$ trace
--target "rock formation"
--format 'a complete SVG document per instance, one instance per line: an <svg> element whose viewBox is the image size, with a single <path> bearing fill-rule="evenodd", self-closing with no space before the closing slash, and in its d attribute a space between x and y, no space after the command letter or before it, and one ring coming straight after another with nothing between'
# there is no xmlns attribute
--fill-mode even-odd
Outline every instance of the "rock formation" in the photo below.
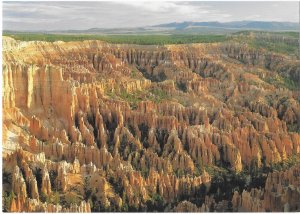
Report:
<svg viewBox="0 0 300 214"><path fill-rule="evenodd" d="M275 88L272 84L265 82L261 76L278 74L299 81L299 65L288 57L262 53L240 45L204 44L154 46L124 45L113 45L98 41L68 42L20 42L4 36L3 61L3 172L7 177L12 176L11 182L5 180L3 192L8 194L12 191L15 196L4 205L8 211L47 212L132 211L158 210L162 207L170 211L223 211L228 209L230 202L234 211L296 211L300 206L295 199L299 199L299 168L294 167L284 172L274 172L269 175L262 190L255 188L232 193L234 198L218 200L211 194L214 182L214 174L208 169L225 168L234 173L256 171L281 163L294 156L299 157L300 147L299 123L300 119L299 93L283 88ZM198 196L204 200L200 205L193 203ZM261 74L250 72L257 69Z"/></svg>
<svg viewBox="0 0 300 214"><path fill-rule="evenodd" d="M234 211L260 212L272 211L273 212L284 212L299 211L300 204L299 199L299 175L300 165L296 165L286 171L269 173L264 188L260 190L255 188L249 192L244 190L241 195L237 192L234 193L232 200L233 207Z"/></svg>

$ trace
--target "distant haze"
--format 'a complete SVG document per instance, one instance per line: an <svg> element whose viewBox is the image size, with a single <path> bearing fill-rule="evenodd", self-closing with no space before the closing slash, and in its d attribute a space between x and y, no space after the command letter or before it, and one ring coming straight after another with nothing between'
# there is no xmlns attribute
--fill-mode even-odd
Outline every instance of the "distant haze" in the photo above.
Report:
<svg viewBox="0 0 300 214"><path fill-rule="evenodd" d="M173 2L159 1L149 2L140 1L136 2L117 2L112 2L3 2L3 30L27 31L48 30L82 30L92 28L125 28L149 26L167 23L188 21L197 22L204 22L215 21L224 22L248 20L265 21L292 22L298 22L299 18L299 2L272 2L274 1L263 2Z"/></svg>

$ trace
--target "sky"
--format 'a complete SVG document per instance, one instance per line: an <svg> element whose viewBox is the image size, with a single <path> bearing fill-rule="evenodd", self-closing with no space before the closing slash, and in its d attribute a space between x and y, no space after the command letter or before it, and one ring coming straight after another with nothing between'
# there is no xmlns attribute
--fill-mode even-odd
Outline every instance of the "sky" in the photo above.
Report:
<svg viewBox="0 0 300 214"><path fill-rule="evenodd" d="M45 30L81 30L93 28L111 28L138 27L149 26L173 22L193 21L197 22L210 21L216 21L223 22L248 20L265 21L278 21L299 22L299 3L295 1L293 2L277 2L273 1L261 2L215 2L211 1L209 2L191 1L187 2L171 1L116 1L106 2L102 1L94 2L77 2L79 1L57 2L52 1L44 2L9 2L3 1L3 30L10 30L28 31Z"/></svg>

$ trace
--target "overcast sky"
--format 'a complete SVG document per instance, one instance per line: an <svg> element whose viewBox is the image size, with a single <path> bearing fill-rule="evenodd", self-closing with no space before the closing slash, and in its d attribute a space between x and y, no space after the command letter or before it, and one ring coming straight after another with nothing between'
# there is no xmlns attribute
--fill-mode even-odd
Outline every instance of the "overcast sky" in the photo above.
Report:
<svg viewBox="0 0 300 214"><path fill-rule="evenodd" d="M249 20L272 21L281 21L298 22L299 18L299 2L224 2L169 2L163 1L147 2L143 1L132 2L72 2L68 2L3 2L3 29L8 30L63 30L78 29L101 28L111 28L130 27L147 26L165 23L173 22L194 21L198 22L207 21L218 21L223 22Z"/></svg>

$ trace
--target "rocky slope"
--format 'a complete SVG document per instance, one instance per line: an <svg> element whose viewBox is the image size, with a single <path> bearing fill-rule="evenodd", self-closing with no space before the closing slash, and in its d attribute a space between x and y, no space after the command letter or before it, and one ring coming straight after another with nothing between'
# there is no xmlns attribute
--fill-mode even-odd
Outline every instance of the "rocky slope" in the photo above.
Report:
<svg viewBox="0 0 300 214"><path fill-rule="evenodd" d="M4 211L88 212L93 211L164 211L196 211L227 210L231 202L233 210L258 211L280 211L281 205L291 212L300 208L293 198L299 197L299 168L292 168L286 172L269 174L264 189L232 193L232 198L217 200L211 192L214 174L207 171L213 167L225 168L234 173L256 171L285 161L292 156L300 157L300 91L277 86L268 80L272 78L287 78L299 83L299 62L283 56L269 54L236 44L202 44L158 46L113 45L97 41L71 42L21 42L3 37L3 139ZM202 206L193 205L192 200L203 202ZM287 182L295 186L285 188ZM277 184L284 177L288 179Z"/></svg>

